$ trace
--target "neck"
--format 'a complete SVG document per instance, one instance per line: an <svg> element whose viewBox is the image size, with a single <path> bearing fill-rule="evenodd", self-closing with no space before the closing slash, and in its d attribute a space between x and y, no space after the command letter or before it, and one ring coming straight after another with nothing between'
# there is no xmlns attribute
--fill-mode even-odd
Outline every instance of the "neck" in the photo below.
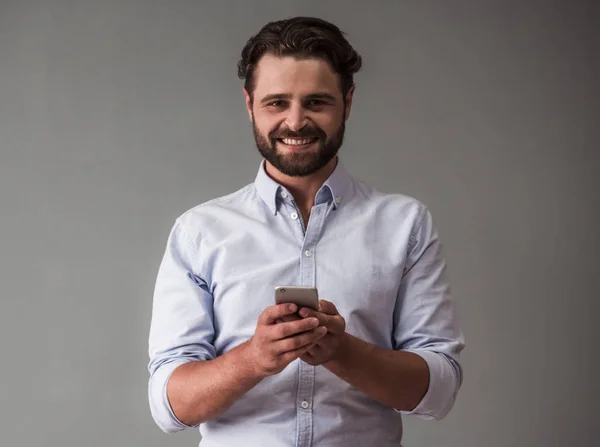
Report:
<svg viewBox="0 0 600 447"><path fill-rule="evenodd" d="M270 163L266 162L265 167L267 174L277 182L285 187L291 193L303 216L306 222L313 206L316 194L335 169L337 165L338 160L336 156L326 165L318 171L311 175L302 177L291 177L284 174L273 167Z"/></svg>

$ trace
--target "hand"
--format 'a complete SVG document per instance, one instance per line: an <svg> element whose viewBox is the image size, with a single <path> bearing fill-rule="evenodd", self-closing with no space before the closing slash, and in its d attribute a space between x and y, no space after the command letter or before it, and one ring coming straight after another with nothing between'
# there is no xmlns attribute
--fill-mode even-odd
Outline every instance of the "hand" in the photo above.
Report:
<svg viewBox="0 0 600 447"><path fill-rule="evenodd" d="M254 372L258 377L262 378L279 373L290 363L304 354L314 346L316 342L327 334L327 329L319 326L319 319L311 317L291 321L276 323L281 319L296 313L298 309L295 304L281 304L268 307L259 317L254 336L246 343L245 358L252 367Z"/></svg>
<svg viewBox="0 0 600 447"><path fill-rule="evenodd" d="M327 334L322 338L317 341L315 345L309 348L300 358L307 363L314 366L321 365L331 360L336 354L341 343L344 341L346 324L344 319L339 313L335 305L329 301L319 300L319 312L306 308L300 309L299 314L302 318L308 319L315 318L319 319L319 325L327 327Z"/></svg>

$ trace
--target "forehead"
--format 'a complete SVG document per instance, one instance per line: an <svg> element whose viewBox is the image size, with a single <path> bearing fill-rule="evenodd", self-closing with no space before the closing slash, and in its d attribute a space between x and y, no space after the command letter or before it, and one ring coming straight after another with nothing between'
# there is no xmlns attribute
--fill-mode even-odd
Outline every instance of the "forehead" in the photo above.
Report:
<svg viewBox="0 0 600 447"><path fill-rule="evenodd" d="M300 97L312 94L316 92L325 92L335 95L341 95L338 75L327 62L321 59L296 59L291 56L278 57L267 53L259 61L256 68L254 78L254 96L259 99L268 94L276 93L289 94Z"/></svg>

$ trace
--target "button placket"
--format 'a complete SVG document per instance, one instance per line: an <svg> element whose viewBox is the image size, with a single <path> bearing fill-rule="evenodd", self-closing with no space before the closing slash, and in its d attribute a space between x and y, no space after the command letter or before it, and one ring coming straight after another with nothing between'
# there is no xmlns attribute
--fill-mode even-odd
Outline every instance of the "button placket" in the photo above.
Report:
<svg viewBox="0 0 600 447"><path fill-rule="evenodd" d="M297 446L307 446L311 445L313 426L313 399L315 380L315 367L301 361L298 364L298 372L299 376L297 400L296 403L298 410L298 437ZM327 213L323 212L325 204L313 206L308 226L305 231L304 238L304 243L300 252L300 284L314 287L316 284L315 276L316 268L316 248L324 223L325 217Z"/></svg>

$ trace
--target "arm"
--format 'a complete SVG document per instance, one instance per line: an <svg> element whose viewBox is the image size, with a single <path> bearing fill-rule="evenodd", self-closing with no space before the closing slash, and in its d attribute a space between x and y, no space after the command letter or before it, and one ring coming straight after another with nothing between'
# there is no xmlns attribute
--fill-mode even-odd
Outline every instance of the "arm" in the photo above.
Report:
<svg viewBox="0 0 600 447"><path fill-rule="evenodd" d="M241 397L259 383L262 379L247 360L246 350L247 342L212 360L188 362L179 366L172 374L167 384L166 391L168 400L175 416L181 424L191 427L216 417L223 413Z"/></svg>
<svg viewBox="0 0 600 447"><path fill-rule="evenodd" d="M387 350L361 340L349 334L345 334L333 358L324 365L327 369L359 390L386 406L400 410L410 410L416 407L426 393L429 383L429 371L427 363L420 356L410 352Z"/></svg>
<svg viewBox="0 0 600 447"><path fill-rule="evenodd" d="M421 357L428 367L429 384L423 397L414 408L410 406L395 408L403 413L415 414L425 419L443 419L453 407L458 392L462 384L462 368L459 362L459 357L465 346L464 336L458 324L455 307L446 273L447 266L442 250L442 246L431 215L425 206L420 205L409 243L407 258L402 279L397 297L394 319L395 327L393 335L394 350L400 355L404 353L412 353Z"/></svg>
<svg viewBox="0 0 600 447"><path fill-rule="evenodd" d="M318 319L307 319L276 324L276 320L297 312L297 306L282 304L269 307L260 315L255 333L251 339L213 360L202 362L192 362L181 365L175 370L167 384L167 395L176 416L181 422L189 426L196 425L219 416L238 400L243 395L259 383L262 379L280 372L292 361L304 354L319 339L327 333L326 327L319 327Z"/></svg>
<svg viewBox="0 0 600 447"><path fill-rule="evenodd" d="M193 265L197 255L193 244L178 218L170 232L164 254L158 272L154 292L152 315L149 338L149 381L148 388L150 409L156 423L164 432L171 433L190 427L179 418L171 404L167 391L167 384L172 377L180 377L191 370L201 371L217 357L212 341L214 337L213 314L213 298L206 283L195 273Z"/></svg>
<svg viewBox="0 0 600 447"><path fill-rule="evenodd" d="M158 426L164 431L170 433L200 424L221 414L265 377L278 373L292 361L305 353L315 342L326 334L327 330L319 325L318 319L311 319L275 324L276 320L297 312L296 306L283 304L269 307L260 315L253 338L217 358L213 344L214 332L212 309L212 297L205 282L193 270L193 260L196 254L179 221L171 232L156 282L149 345L150 363L149 398L152 415Z"/></svg>
<svg viewBox="0 0 600 447"><path fill-rule="evenodd" d="M315 315L328 330L328 334L300 358L311 365L322 365L330 371L359 390L388 407L407 410L415 407L422 399L428 389L429 379L429 369L427 363L418 355L408 352L389 350L361 340L345 332L345 321L333 303L325 300L320 300L318 313L307 308L300 309L300 316L306 318Z"/></svg>
<svg viewBox="0 0 600 447"><path fill-rule="evenodd" d="M464 346L463 336L457 325L448 284L444 276L446 264L442 256L439 240L428 211L422 206L416 220L410 239L406 265L397 297L394 318L393 349L384 349L361 340L346 333L344 321L333 304L322 300L320 312L315 313L309 309L302 309L299 314L304 317L317 316L330 332L317 345L303 356L303 360L314 365L321 364L339 377L379 402L404 413L413 413L427 419L441 419L450 411L462 381L462 370L458 362L458 357Z"/></svg>

